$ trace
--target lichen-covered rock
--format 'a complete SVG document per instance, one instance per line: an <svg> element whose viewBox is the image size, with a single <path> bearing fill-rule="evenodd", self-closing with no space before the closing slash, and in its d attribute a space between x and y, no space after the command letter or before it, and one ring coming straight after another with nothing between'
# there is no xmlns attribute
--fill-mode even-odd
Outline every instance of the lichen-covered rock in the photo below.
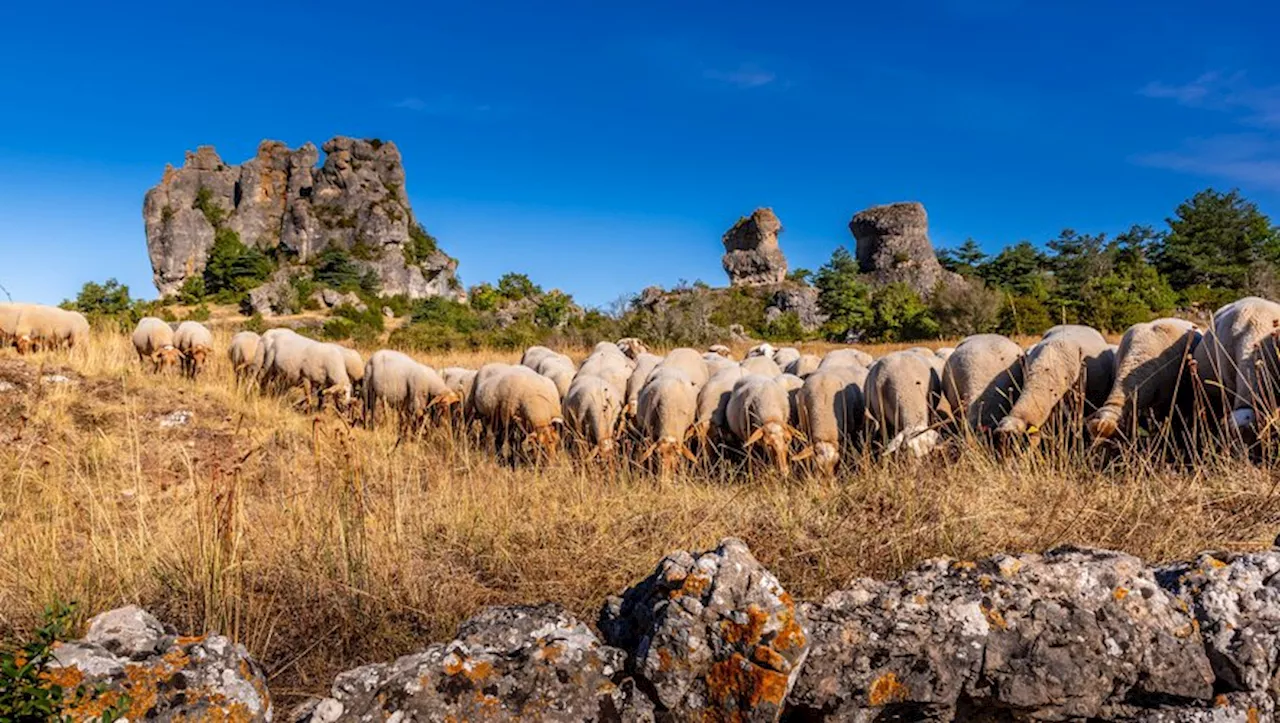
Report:
<svg viewBox="0 0 1280 723"><path fill-rule="evenodd" d="M652 706L625 676L623 651L602 645L590 629L555 605L488 608L461 625L453 642L434 645L389 664L368 665L338 675L329 698L310 702L294 712L290 719L315 723L374 720L464 721L625 721L637 723L653 720Z"/></svg>
<svg viewBox="0 0 1280 723"><path fill-rule="evenodd" d="M653 690L665 719L680 721L777 721L810 647L808 634L792 600L774 576L759 564L742 541L730 538L722 541L714 551L695 554L681 551L665 557L653 574L618 597L608 598L602 611L599 626L607 642L629 652L632 672L645 688Z"/></svg>
<svg viewBox="0 0 1280 723"><path fill-rule="evenodd" d="M922 296L930 296L939 283L957 283L962 280L957 274L943 269L937 258L928 234L928 219L923 205L919 203L896 203L866 209L854 215L849 225L856 242L856 253L862 272L873 276L878 284L905 283Z"/></svg>
<svg viewBox="0 0 1280 723"><path fill-rule="evenodd" d="M198 720L271 721L271 701L263 674L242 647L221 636L177 637L174 631L134 605L100 614L91 621L88 634L79 641L58 644L48 678L66 690L103 688L99 694L79 697L71 696L62 713L72 720L98 719L109 708L131 720Z"/></svg>
<svg viewBox="0 0 1280 723"><path fill-rule="evenodd" d="M1193 609L1206 650L1221 690L1241 692L1266 692L1280 697L1280 575L1280 550L1255 553L1202 553L1193 563L1163 568L1160 572L1162 580Z"/></svg>
<svg viewBox="0 0 1280 723"><path fill-rule="evenodd" d="M176 293L187 279L203 273L218 227L235 232L243 244L268 251L279 248L298 265L305 265L329 247L350 251L358 264L377 273L384 294L404 294L412 298L457 294L456 261L429 244L415 244L415 238L422 240L405 191L405 174L398 149L390 142L336 137L324 144L325 162L317 168L318 150L310 142L293 151L279 141L263 141L255 157L239 166L225 164L212 147L202 147L187 156L182 168L167 167L160 183L145 195L143 213L155 284L163 297Z"/></svg>
<svg viewBox="0 0 1280 723"><path fill-rule="evenodd" d="M722 241L726 252L722 258L722 264L733 286L755 286L781 283L786 279L787 263L778 242L778 236L783 230L780 222L771 209L761 208L736 222L724 235Z"/></svg>
<svg viewBox="0 0 1280 723"><path fill-rule="evenodd" d="M1003 711L1046 719L1131 717L1145 700L1200 709L1212 699L1214 678L1188 607L1158 584L1154 572L1132 556L1105 551L1060 548L1041 555L999 556L977 563L932 560L894 582L862 581L805 610L813 632L813 648L789 704L811 716L838 720L890 713L943 720L980 711Z"/></svg>

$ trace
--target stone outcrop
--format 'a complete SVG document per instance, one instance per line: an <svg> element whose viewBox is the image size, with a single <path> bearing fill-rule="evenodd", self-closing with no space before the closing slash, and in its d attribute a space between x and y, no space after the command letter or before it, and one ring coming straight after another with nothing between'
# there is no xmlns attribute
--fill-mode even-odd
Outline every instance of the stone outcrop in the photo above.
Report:
<svg viewBox="0 0 1280 723"><path fill-rule="evenodd" d="M732 286L758 286L782 283L787 275L787 263L777 239L783 229L781 223L770 208L761 208L755 210L750 216L739 219L723 236L722 241L726 252L722 258L722 263Z"/></svg>
<svg viewBox="0 0 1280 723"><path fill-rule="evenodd" d="M405 294L413 298L455 294L455 261L429 243L414 244L421 231L409 205L400 153L394 143L338 137L324 143L325 163L317 167L319 150L310 142L293 151L278 141L263 141L255 157L238 166L225 164L212 147L205 146L187 154L182 168L166 167L161 182L147 193L142 207L155 284L163 296L176 293L187 279L202 273L219 228L235 232L242 243L291 260L291 264L304 265L328 248L349 250L361 265L376 272L385 294Z"/></svg>
<svg viewBox="0 0 1280 723"><path fill-rule="evenodd" d="M766 321L773 322L785 314L794 312L803 330L814 331L827 321L828 317L822 314L818 304L819 294L818 289L803 283L788 283L781 286L774 294L769 305L765 310Z"/></svg>
<svg viewBox="0 0 1280 723"><path fill-rule="evenodd" d="M928 234L928 219L923 204L911 202L872 207L854 215L849 225L856 242L856 255L863 273L873 276L877 284L905 283L922 296L929 296L940 283L960 282L961 277L944 269L938 261Z"/></svg>
<svg viewBox="0 0 1280 723"><path fill-rule="evenodd" d="M652 575L622 595L606 601L599 624L606 641L630 653L630 668L646 690L653 690L659 708L675 720L701 720L707 711L715 711L717 720L750 721L776 721L809 651L809 640L794 602L774 576L759 564L742 541L727 538L713 551L697 554L678 552L665 558Z"/></svg>
<svg viewBox="0 0 1280 723"><path fill-rule="evenodd" d="M598 622L600 636L555 604L487 608L460 626L452 642L434 644L390 663L366 665L338 675L328 696L298 706L286 720L319 723L374 720L721 721L793 721L1108 720L1138 723L1257 722L1273 720L1280 685L1280 550L1239 554L1203 553L1193 561L1152 568L1130 554L1063 546L1042 554L998 555L980 561L930 560L894 581L858 580L819 603L796 603L739 539L725 539L712 552L673 552L647 578L605 603ZM270 699L259 670L240 648L217 636L180 638L143 611L131 606L95 617L84 640L59 645L49 679L63 686L103 683L104 695L71 711L80 720L128 694L130 720L223 719L259 721L270 717Z"/></svg>
<svg viewBox="0 0 1280 723"><path fill-rule="evenodd" d="M54 652L55 660L46 677L69 693L81 687L95 694L79 697L68 695L70 701L63 712L71 720L97 720L109 709L129 720L218 720L256 722L272 720L272 707L264 675L242 647L221 636L180 637L149 614L134 605L103 613L91 620L88 632L82 640L58 644Z"/></svg>

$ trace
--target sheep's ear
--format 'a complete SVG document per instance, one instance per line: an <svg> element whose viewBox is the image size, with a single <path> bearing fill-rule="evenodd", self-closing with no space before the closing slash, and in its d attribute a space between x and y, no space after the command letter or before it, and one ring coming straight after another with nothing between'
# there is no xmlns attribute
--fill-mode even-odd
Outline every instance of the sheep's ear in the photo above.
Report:
<svg viewBox="0 0 1280 723"><path fill-rule="evenodd" d="M641 463L645 462L648 458L652 456L657 447L657 442L652 442L642 455L639 460Z"/></svg>
<svg viewBox="0 0 1280 723"><path fill-rule="evenodd" d="M697 463L698 459L686 445L682 444L679 447L681 454L691 462Z"/></svg>
<svg viewBox="0 0 1280 723"><path fill-rule="evenodd" d="M755 430L744 443L744 447L750 447L761 439L765 430L762 427Z"/></svg>
<svg viewBox="0 0 1280 723"><path fill-rule="evenodd" d="M786 424L786 429L793 437L802 441L807 441L807 438L800 430L789 424Z"/></svg>
<svg viewBox="0 0 1280 723"><path fill-rule="evenodd" d="M810 446L792 456L792 461L798 462L810 458L814 453L814 449Z"/></svg>

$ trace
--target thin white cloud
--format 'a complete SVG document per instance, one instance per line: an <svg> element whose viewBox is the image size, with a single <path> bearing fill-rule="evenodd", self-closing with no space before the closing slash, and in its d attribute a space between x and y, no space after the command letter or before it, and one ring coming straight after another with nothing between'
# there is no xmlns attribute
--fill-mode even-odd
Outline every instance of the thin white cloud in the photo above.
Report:
<svg viewBox="0 0 1280 723"><path fill-rule="evenodd" d="M1261 133L1242 133L1187 139L1179 149L1138 155L1131 160L1138 165L1219 178L1235 183L1266 188L1270 190L1280 190L1280 141Z"/></svg>
<svg viewBox="0 0 1280 723"><path fill-rule="evenodd" d="M450 95L445 95L427 100L414 96L406 97L391 104L393 108L410 111L427 115L443 117L463 117L472 118L485 116L494 110L489 104L479 104L465 101Z"/></svg>
<svg viewBox="0 0 1280 723"><path fill-rule="evenodd" d="M703 71L703 78L710 80L731 85L741 89L751 89L773 84L777 79L777 73L752 64L743 64L731 70L726 70L710 68Z"/></svg>
<svg viewBox="0 0 1280 723"><path fill-rule="evenodd" d="M1244 73L1227 74L1215 71L1203 74L1191 82L1180 84L1170 84L1153 80L1140 90L1140 94L1150 98L1172 100L1187 107L1229 112L1237 115L1240 121L1250 125L1267 128L1280 128L1280 86L1254 85Z"/></svg>

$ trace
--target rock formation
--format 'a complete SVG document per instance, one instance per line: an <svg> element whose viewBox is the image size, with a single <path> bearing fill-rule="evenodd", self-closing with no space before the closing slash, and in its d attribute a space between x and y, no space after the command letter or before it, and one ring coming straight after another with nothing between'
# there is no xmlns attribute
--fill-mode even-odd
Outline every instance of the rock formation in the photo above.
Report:
<svg viewBox="0 0 1280 723"><path fill-rule="evenodd" d="M773 322L785 314L794 313L803 329L810 332L820 328L829 318L822 313L818 304L819 290L805 283L788 283L777 289L765 311L766 321Z"/></svg>
<svg viewBox="0 0 1280 723"><path fill-rule="evenodd" d="M726 252L722 258L722 263L732 286L757 286L781 283L787 276L787 263L778 242L778 236L783 230L780 222L770 208L759 208L748 217L742 218L724 234L722 241Z"/></svg>
<svg viewBox="0 0 1280 723"><path fill-rule="evenodd" d="M405 294L412 298L455 294L455 262L424 237L409 205L400 153L394 143L338 137L324 143L325 162L317 168L318 150L310 142L293 151L278 141L263 141L255 157L238 166L225 164L212 147L204 146L187 154L182 168L166 167L160 183L146 194L143 209L149 255L157 288L163 296L176 294L186 279L202 274L219 228L234 232L242 243L288 259L290 264L305 265L329 247L348 250L360 265L377 272L384 294Z"/></svg>
<svg viewBox="0 0 1280 723"><path fill-rule="evenodd" d="M922 296L930 296L940 282L960 282L960 276L941 268L928 235L928 219L923 204L911 202L872 207L854 215L848 226L856 240L856 255L863 273L872 275L878 284L905 283Z"/></svg>
<svg viewBox="0 0 1280 723"><path fill-rule="evenodd" d="M1147 722L1273 721L1280 668L1280 550L1249 553L1203 553L1190 562L1154 567L1124 553L1067 547L1040 554L998 555L980 561L930 560L894 581L857 580L819 603L796 603L741 541L727 538L712 552L673 552L645 580L605 602L598 623L601 636L554 604L487 608L460 626L454 639L388 663L366 665L338 675L328 695L300 705L286 720L311 723L342 723L368 720L773 721L1113 720ZM256 722L270 718L270 699L259 670L238 647L219 637L181 638L132 606L96 617L85 640L59 645L49 679L61 685L103 684L107 702L129 695L129 720L184 719L202 714Z"/></svg>

